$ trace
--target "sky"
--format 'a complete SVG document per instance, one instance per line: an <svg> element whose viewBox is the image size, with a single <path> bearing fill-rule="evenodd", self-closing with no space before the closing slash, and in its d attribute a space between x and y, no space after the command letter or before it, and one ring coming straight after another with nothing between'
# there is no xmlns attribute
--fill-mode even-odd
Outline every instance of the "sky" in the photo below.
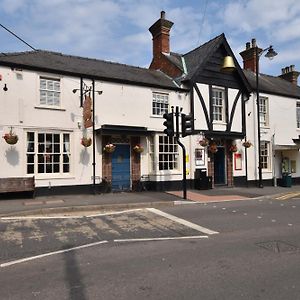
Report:
<svg viewBox="0 0 300 300"><path fill-rule="evenodd" d="M245 44L255 37L259 47L266 48L272 44L278 55L271 61L262 56L260 60L260 72L276 76L281 74L281 69L287 66L294 65L296 70L300 72L300 0L294 0L148 0L0 0L0 23L12 31L36 49L54 51L72 55L94 58L147 68L151 62L152 56L152 37L148 29L159 17L162 10L166 11L166 18L174 23L170 35L170 43L171 51L184 54L224 32L230 46L242 67L242 62L239 52L245 49ZM9 52L30 51L31 49L0 27L0 52Z"/></svg>

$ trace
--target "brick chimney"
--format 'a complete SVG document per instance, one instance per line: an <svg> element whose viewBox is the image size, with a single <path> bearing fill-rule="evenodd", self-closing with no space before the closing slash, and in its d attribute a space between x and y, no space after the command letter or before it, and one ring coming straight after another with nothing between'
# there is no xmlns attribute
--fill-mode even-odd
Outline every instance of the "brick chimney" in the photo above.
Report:
<svg viewBox="0 0 300 300"><path fill-rule="evenodd" d="M282 74L278 76L292 83L293 84L297 85L297 83L298 77L300 73L296 71L295 72L295 67L294 65L290 65L289 67L282 68Z"/></svg>
<svg viewBox="0 0 300 300"><path fill-rule="evenodd" d="M243 68L246 70L251 70L254 72L256 72L257 68L256 63L256 49L257 45L256 43L256 39L252 39L251 44L248 41L246 44L246 49L240 53L243 59ZM262 49L260 48L258 48L258 53L261 53Z"/></svg>
<svg viewBox="0 0 300 300"><path fill-rule="evenodd" d="M161 69L162 59L162 53L166 53L169 54L170 52L170 43L169 38L170 34L170 30L174 23L165 19L165 12L161 10L161 16L149 29L153 37L153 58L150 67L150 69Z"/></svg>

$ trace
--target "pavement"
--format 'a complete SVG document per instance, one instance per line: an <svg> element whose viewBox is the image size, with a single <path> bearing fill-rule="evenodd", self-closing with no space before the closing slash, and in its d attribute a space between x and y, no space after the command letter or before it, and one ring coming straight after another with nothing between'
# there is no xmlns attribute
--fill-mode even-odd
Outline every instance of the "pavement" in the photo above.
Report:
<svg viewBox="0 0 300 300"><path fill-rule="evenodd" d="M187 192L187 199L183 199L183 195L182 191L155 192L150 191L136 192L124 192L100 194L86 194L66 195L44 196L32 198L19 198L10 196L10 199L0 199L0 217L15 216L22 216L48 214L66 214L84 212L118 210L148 207L155 207L170 206L194 202L199 203L244 200L263 198L276 198L284 200L294 197L300 196L300 185L296 185L291 187L280 187L266 186L262 188L250 187L219 187L209 190L197 190L189 189Z"/></svg>

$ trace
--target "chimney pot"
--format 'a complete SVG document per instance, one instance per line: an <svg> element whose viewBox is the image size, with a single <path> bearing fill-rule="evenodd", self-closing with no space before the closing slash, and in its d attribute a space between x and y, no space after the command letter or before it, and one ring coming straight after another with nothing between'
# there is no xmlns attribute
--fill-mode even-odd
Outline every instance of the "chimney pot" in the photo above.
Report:
<svg viewBox="0 0 300 300"><path fill-rule="evenodd" d="M253 48L256 47L256 39L254 37L252 40L252 46Z"/></svg>
<svg viewBox="0 0 300 300"><path fill-rule="evenodd" d="M246 45L246 50L250 49L250 42L247 42Z"/></svg>
<svg viewBox="0 0 300 300"><path fill-rule="evenodd" d="M162 69L163 67L164 57L164 53L170 53L170 31L173 25L173 22L169 21L170 20L165 19L165 11L161 11L160 15L160 19L157 20L149 29L152 35L153 47L153 58L150 67L152 69Z"/></svg>
<svg viewBox="0 0 300 300"><path fill-rule="evenodd" d="M295 69L295 65L291 65L281 69L282 71L282 73L279 77L295 85L297 85L297 81L300 74L300 72L297 72Z"/></svg>

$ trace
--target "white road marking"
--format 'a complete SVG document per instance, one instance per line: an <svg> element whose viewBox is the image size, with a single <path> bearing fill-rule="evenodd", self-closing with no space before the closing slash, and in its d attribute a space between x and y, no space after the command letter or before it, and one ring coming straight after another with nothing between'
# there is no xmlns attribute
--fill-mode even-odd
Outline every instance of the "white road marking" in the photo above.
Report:
<svg viewBox="0 0 300 300"><path fill-rule="evenodd" d="M48 219L68 219L75 218L73 219L82 218L85 216L15 216L13 217L2 217L0 218L2 221L19 220L26 220L31 219L29 220Z"/></svg>
<svg viewBox="0 0 300 300"><path fill-rule="evenodd" d="M35 219L39 220L39 219L43 220L52 219L71 219L90 218L100 216L113 215L125 213L130 212L140 211L144 209L140 208L138 209L131 209L120 211L114 211L96 214L89 215L85 216L85 215L80 216L76 215L62 216L21 216L5 217L1 217L0 220L4 220L2 221L9 220L23 220L30 219L35 220Z"/></svg>
<svg viewBox="0 0 300 300"><path fill-rule="evenodd" d="M214 234L218 234L220 232L214 231L196 224L190 222L185 220L169 214L154 208L147 208L147 210L151 212L169 219L173 221L181 224L196 230L210 235Z"/></svg>
<svg viewBox="0 0 300 300"><path fill-rule="evenodd" d="M199 203L192 201L177 200L175 202L174 200L174 205L178 205L193 204L199 204Z"/></svg>
<svg viewBox="0 0 300 300"><path fill-rule="evenodd" d="M18 264L25 262L34 260L49 256L55 255L72 251L85 248L92 247L101 244L108 243L107 239L102 241L96 242L79 246L70 248L68 249L60 250L52 252L41 254L42 255L33 256L25 258L12 261L0 264L0 266L1 268L6 267L13 265Z"/></svg>
<svg viewBox="0 0 300 300"><path fill-rule="evenodd" d="M169 237L151 238L146 238L128 239L115 239L114 242L135 242L152 241L157 241L174 240L191 239L197 239L208 238L208 236L207 235L203 236L203 235L201 236L192 236L174 237Z"/></svg>
<svg viewBox="0 0 300 300"><path fill-rule="evenodd" d="M108 212L104 213L94 214L86 216L87 218L92 217L102 216L111 215L124 214L122 213L134 212L144 210L143 208L140 208L136 209L131 209L120 211Z"/></svg>

